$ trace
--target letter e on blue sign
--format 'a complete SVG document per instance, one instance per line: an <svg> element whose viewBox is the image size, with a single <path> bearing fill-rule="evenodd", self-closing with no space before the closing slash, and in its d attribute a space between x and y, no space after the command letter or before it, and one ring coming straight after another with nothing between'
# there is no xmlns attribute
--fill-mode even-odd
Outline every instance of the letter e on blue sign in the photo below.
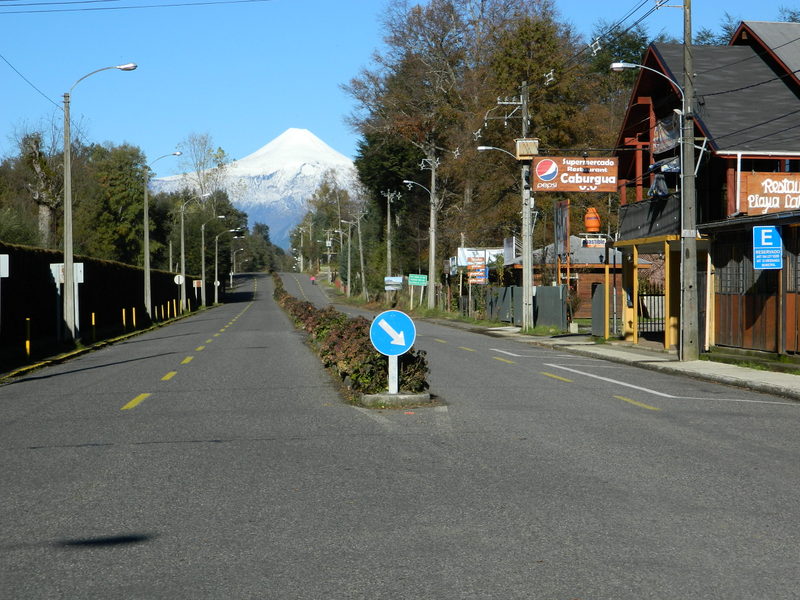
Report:
<svg viewBox="0 0 800 600"><path fill-rule="evenodd" d="M782 269L783 250L781 234L777 226L755 226L753 229L753 268L758 270L771 269Z"/></svg>

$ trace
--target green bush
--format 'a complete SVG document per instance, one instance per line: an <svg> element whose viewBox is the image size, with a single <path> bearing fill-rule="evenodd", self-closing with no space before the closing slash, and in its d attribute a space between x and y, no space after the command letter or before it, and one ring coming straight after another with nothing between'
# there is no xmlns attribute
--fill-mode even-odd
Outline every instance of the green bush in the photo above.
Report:
<svg viewBox="0 0 800 600"><path fill-rule="evenodd" d="M334 372L354 390L364 394L384 393L388 387L388 358L375 350L369 336L370 322L362 317L351 318L332 307L318 309L309 302L300 300L287 293L279 276L273 273L275 284L274 297L278 303L291 317L297 326L307 332L309 339L326 367ZM399 387L403 392L418 393L425 391L429 386L426 377L429 371L425 352L412 349L398 357Z"/></svg>

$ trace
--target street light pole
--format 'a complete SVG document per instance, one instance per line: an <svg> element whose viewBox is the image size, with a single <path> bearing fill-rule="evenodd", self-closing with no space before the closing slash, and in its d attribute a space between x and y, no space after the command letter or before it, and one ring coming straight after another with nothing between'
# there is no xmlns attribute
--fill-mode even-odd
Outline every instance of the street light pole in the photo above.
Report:
<svg viewBox="0 0 800 600"><path fill-rule="evenodd" d="M435 308L435 285L434 276L436 271L435 266L436 229L437 213L438 208L436 204L435 192L436 174L436 168L432 163L431 169L432 173L431 176L432 184L430 189L412 180L402 180L410 190L414 184L428 192L430 197L430 214L429 233L430 237L428 285L427 284L428 298L427 302L429 310Z"/></svg>
<svg viewBox="0 0 800 600"><path fill-rule="evenodd" d="M352 235L352 226L355 222L344 220L340 222L348 225L348 243L347 266L347 286L346 297L350 298L351 294L351 257Z"/></svg>
<svg viewBox="0 0 800 600"><path fill-rule="evenodd" d="M204 307L207 306L206 293L205 259L205 240L204 231L207 224L215 219L210 220L201 225L201 279L202 283L201 290L201 302ZM226 215L218 215L216 219L225 219ZM215 282L216 280L216 272L215 274Z"/></svg>
<svg viewBox="0 0 800 600"><path fill-rule="evenodd" d="M143 209L144 243L143 249L144 261L144 300L147 316L152 319L152 301L151 284L150 261L149 226L149 208L148 187L150 172L150 168L158 161L169 156L180 156L183 152L178 151L160 156L151 162L149 166L145 168L144 194Z"/></svg>
<svg viewBox="0 0 800 600"><path fill-rule="evenodd" d="M91 72L77 80L63 96L64 128L64 208L64 283L63 318L65 325L67 339L72 340L79 338L80 334L76 327L74 266L73 249L72 196L71 171L71 140L70 117L70 95L73 89L82 81L92 75L105 70L114 69L125 71L132 71L138 67L134 62L121 65L104 67Z"/></svg>
<svg viewBox="0 0 800 600"><path fill-rule="evenodd" d="M387 198L387 227L386 232L387 254L387 266L386 277L392 277L392 251L391 228L391 203L401 195L396 192L390 191L381 192Z"/></svg>
<svg viewBox="0 0 800 600"><path fill-rule="evenodd" d="M699 360L698 294L697 286L696 197L694 166L694 132L693 109L694 96L693 75L693 61L691 49L691 0L684 0L684 82L682 140L681 148L682 156L682 225L681 238L682 292L680 323L680 361Z"/></svg>
<svg viewBox="0 0 800 600"><path fill-rule="evenodd" d="M531 193L529 181L530 165L524 159L521 163L522 226L523 245L522 250L522 263L523 273L522 292L523 296L522 307L522 332L527 331L533 327L533 297L532 274L532 237L531 214ZM508 154L516 159L516 155L504 149L491 146L478 146L477 151L483 151L496 150ZM523 117L523 139L527 134L527 119Z"/></svg>
<svg viewBox="0 0 800 600"><path fill-rule="evenodd" d="M648 70L668 80L680 92L682 104L679 147L681 152L680 193L681 206L680 259L681 275L680 330L678 354L679 361L693 361L699 358L697 271L696 216L695 211L696 197L694 171L694 127L692 111L694 92L692 77L693 65L690 48L691 42L691 0L684 0L684 86L682 87L674 80L658 70L637 63L619 62L612 63L610 67L612 71L619 71L635 68Z"/></svg>
<svg viewBox="0 0 800 600"><path fill-rule="evenodd" d="M215 257L214 280L214 286L215 292L214 299L214 303L217 304L219 300L218 295L219 282L218 277L218 241L220 236L226 233L235 233L241 231L238 229L230 229L225 232L220 233L215 236ZM234 240L235 239L243 236L234 236Z"/></svg>
<svg viewBox="0 0 800 600"><path fill-rule="evenodd" d="M185 311L187 307L186 278L185 261L185 209L188 204L193 201L198 201L211 195L211 193L206 193L198 197L191 198L181 205L180 216L180 240L181 262L181 310Z"/></svg>

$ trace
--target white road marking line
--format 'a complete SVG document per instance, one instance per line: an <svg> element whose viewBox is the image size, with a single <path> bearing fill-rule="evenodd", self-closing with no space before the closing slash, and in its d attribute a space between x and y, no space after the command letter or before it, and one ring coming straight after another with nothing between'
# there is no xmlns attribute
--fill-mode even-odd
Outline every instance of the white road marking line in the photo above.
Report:
<svg viewBox="0 0 800 600"><path fill-rule="evenodd" d="M447 406L438 406L434 408L434 416L437 427L442 430L451 434L453 429Z"/></svg>
<svg viewBox="0 0 800 600"><path fill-rule="evenodd" d="M546 366L567 371L588 377L608 382L613 384L638 390L647 393L667 398L691 400L710 400L724 402L763 404L794 406L800 407L800 403L756 400L729 398L697 397L693 397L673 395L628 383L597 375L576 370L571 368L553 364L546 364Z"/></svg>
<svg viewBox="0 0 800 600"><path fill-rule="evenodd" d="M523 358L533 358L542 357L553 358L554 356L560 358L574 358L576 355L555 355L551 352L543 352L535 354L519 354L499 349L491 348L489 350L493 352L497 352L503 354L514 357Z"/></svg>
<svg viewBox="0 0 800 600"><path fill-rule="evenodd" d="M353 406L354 409L378 423L386 430L392 432L400 431L400 428L391 421L373 409L368 409L361 407Z"/></svg>

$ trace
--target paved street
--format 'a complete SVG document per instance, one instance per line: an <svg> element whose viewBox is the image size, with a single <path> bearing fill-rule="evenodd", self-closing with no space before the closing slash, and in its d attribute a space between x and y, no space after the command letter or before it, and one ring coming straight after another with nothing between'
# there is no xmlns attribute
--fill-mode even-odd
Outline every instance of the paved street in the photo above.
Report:
<svg viewBox="0 0 800 600"><path fill-rule="evenodd" d="M419 321L416 347L428 352L435 406L410 410L367 410L343 404L329 376L272 299L272 279L261 274L241 285L236 301L0 386L0 459L3 469L0 598L496 598L500 599L795 598L800 584L796 555L800 534L798 475L800 402L623 365ZM323 305L327 297L303 276L283 274L287 292Z"/></svg>

